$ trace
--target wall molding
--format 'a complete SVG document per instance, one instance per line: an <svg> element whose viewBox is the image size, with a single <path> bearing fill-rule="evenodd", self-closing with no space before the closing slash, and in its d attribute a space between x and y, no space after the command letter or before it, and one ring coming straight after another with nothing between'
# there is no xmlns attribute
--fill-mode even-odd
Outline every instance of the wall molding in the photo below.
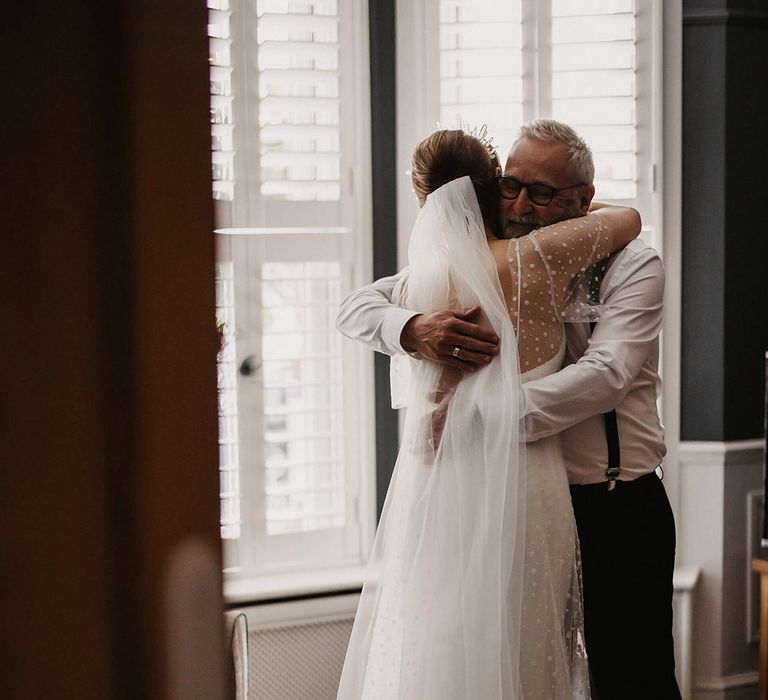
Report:
<svg viewBox="0 0 768 700"><path fill-rule="evenodd" d="M702 26L706 25L711 26L723 25L740 26L768 26L768 11L762 10L747 10L693 9L683 10L683 25L689 25Z"/></svg>
<svg viewBox="0 0 768 700"><path fill-rule="evenodd" d="M300 624L304 625L315 624L323 622L354 619L360 597L359 593L295 601L282 602L260 605L248 605L240 606L226 610L225 618L232 620L240 613L246 614L248 620L249 630L255 630Z"/></svg>
<svg viewBox="0 0 768 700"><path fill-rule="evenodd" d="M709 466L717 466L728 467L750 465L763 462L764 440L758 439L726 442L710 441L681 441L678 450L678 457L680 466L700 467Z"/></svg>

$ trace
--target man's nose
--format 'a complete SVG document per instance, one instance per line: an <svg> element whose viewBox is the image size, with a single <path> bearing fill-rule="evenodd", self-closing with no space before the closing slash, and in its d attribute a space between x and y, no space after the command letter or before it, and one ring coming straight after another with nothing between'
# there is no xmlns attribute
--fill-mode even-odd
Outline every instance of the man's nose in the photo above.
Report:
<svg viewBox="0 0 768 700"><path fill-rule="evenodd" d="M520 192L518 196L514 201L513 205L513 209L516 214L520 216L528 214L533 211L533 206L528 196L527 187L524 187Z"/></svg>

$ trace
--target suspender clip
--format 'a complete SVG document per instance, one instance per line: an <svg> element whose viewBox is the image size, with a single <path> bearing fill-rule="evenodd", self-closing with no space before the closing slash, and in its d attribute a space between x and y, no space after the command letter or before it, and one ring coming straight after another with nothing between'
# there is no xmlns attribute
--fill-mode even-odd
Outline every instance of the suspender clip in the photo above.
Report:
<svg viewBox="0 0 768 700"><path fill-rule="evenodd" d="M607 467L605 474L608 481L608 491L614 490L616 485L616 480L620 473L620 467Z"/></svg>

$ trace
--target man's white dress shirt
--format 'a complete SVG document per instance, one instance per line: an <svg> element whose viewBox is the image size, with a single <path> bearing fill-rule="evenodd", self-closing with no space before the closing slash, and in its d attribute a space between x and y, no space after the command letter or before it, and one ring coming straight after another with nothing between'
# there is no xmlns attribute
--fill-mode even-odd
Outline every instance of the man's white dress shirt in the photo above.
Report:
<svg viewBox="0 0 768 700"><path fill-rule="evenodd" d="M559 372L524 384L526 438L528 442L559 433L570 484L588 484L604 481L607 464L607 446L602 413L616 408L621 455L621 479L630 480L651 472L659 465L665 453L664 435L657 408L660 385L658 366L664 283L664 269L658 253L641 240L635 240L611 259L600 286L600 302L606 306L591 337L588 324L568 323L566 328L567 346L564 368ZM397 275L381 279L353 293L342 302L337 317L337 328L347 336L389 356L405 352L400 342L403 326L419 311L400 308L391 304L392 291L405 270Z"/></svg>

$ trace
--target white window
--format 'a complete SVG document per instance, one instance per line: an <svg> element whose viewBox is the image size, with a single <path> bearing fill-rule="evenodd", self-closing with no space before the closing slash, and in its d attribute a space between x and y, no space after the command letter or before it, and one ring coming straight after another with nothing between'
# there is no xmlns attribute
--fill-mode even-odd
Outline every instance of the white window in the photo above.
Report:
<svg viewBox="0 0 768 700"><path fill-rule="evenodd" d="M406 173L414 145L436 128L478 127L486 123L503 161L521 124L537 117L552 117L572 125L592 147L596 168L596 199L629 203L640 210L647 228L646 234L660 249L659 198L655 190L655 164L661 147L659 109L660 36L656 36L661 8L659 0L504 0L399 0L398 7L398 63L399 67L398 102L399 218L401 252L417 210Z"/></svg>
<svg viewBox="0 0 768 700"><path fill-rule="evenodd" d="M356 0L209 0L214 194L217 204L217 316L224 324L225 344L219 360L221 527L227 572L242 577L360 564L367 559L373 520L373 378L368 353L344 341L335 329L335 312L343 296L368 278L371 262L367 16Z"/></svg>

